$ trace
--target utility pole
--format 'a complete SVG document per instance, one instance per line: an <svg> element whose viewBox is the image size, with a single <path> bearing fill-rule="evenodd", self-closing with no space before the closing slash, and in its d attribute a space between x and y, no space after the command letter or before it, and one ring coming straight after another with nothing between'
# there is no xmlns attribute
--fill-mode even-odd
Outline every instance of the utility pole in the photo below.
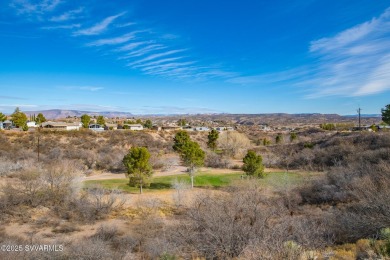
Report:
<svg viewBox="0 0 390 260"><path fill-rule="evenodd" d="M359 107L357 110L358 114L358 121L359 123L358 122L359 127L359 131L361 131L361 110L363 110Z"/></svg>

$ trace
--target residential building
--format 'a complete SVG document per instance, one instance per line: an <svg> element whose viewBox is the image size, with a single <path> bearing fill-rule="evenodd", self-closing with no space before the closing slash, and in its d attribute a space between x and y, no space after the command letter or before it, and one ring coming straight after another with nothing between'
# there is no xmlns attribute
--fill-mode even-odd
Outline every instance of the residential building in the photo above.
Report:
<svg viewBox="0 0 390 260"><path fill-rule="evenodd" d="M124 127L122 128L131 130L135 131L138 131L143 130L143 126L140 124L124 124Z"/></svg>
<svg viewBox="0 0 390 260"><path fill-rule="evenodd" d="M68 130L66 131L75 130L79 130L82 126L82 124L80 123L76 123L58 122L52 122L48 121L50 122L45 122L41 124L41 127L46 129L61 130Z"/></svg>
<svg viewBox="0 0 390 260"><path fill-rule="evenodd" d="M90 124L89 127L89 129L93 131L100 132L104 131L104 127L102 125L98 124Z"/></svg>

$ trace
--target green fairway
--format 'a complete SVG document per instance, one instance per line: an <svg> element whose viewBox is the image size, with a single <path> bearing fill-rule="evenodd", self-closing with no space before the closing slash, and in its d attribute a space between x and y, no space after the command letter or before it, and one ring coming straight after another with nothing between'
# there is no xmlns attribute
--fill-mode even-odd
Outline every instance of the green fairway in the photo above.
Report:
<svg viewBox="0 0 390 260"><path fill-rule="evenodd" d="M196 175L194 179L194 186L200 188L218 188L231 185L234 182L241 182L241 177L245 174L234 172L235 173L216 174L205 172L203 172ZM264 179L252 179L252 181L256 181L263 185L273 187L279 187L287 184L292 185L296 184L302 181L304 177L304 175L296 173L273 172L275 173L268 173ZM172 183L176 180L190 184L190 177L186 174L156 177L152 177L150 186L144 189L145 192L150 192L171 189ZM108 179L106 180L91 180L85 182L85 186L89 187L93 185L100 185L105 188L110 189L116 188L123 191L131 193L138 193L139 189L135 187L129 187L127 179Z"/></svg>

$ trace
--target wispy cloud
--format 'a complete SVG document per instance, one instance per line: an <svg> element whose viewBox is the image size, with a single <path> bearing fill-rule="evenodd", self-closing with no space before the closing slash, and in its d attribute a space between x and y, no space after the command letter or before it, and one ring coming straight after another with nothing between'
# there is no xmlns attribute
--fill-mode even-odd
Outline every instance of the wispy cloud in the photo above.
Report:
<svg viewBox="0 0 390 260"><path fill-rule="evenodd" d="M178 56L180 57L176 57L170 58L162 59L155 61L151 62L138 65L133 66L133 68L138 68L147 67L155 65L162 64L168 62L179 60L185 58L185 56Z"/></svg>
<svg viewBox="0 0 390 260"><path fill-rule="evenodd" d="M100 39L93 42L87 44L87 46L94 46L111 45L115 45L124 43L129 41L130 40L135 38L135 34L138 32L131 32L133 33L128 33L124 35L117 37L105 39Z"/></svg>
<svg viewBox="0 0 390 260"><path fill-rule="evenodd" d="M244 76L237 76L228 78L226 81L230 83L244 85L258 84L259 85L269 85L276 84L293 82L303 78L309 74L309 69L297 68L299 69L293 69L285 71L265 74L258 75Z"/></svg>
<svg viewBox="0 0 390 260"><path fill-rule="evenodd" d="M113 16L110 16L106 18L100 22L89 28L83 29L75 32L74 34L75 36L84 35L96 35L100 34L106 30L108 26L112 23L118 18L124 15L126 13L124 12L121 13Z"/></svg>
<svg viewBox="0 0 390 260"><path fill-rule="evenodd" d="M152 71L157 73L161 73L166 71L169 70L191 65L195 63L194 61L190 61L188 62L180 62L168 63L151 66L145 67L140 70L145 71Z"/></svg>
<svg viewBox="0 0 390 260"><path fill-rule="evenodd" d="M176 50L172 50L161 53L158 53L150 55L140 60L133 62L134 63L130 63L127 65L131 66L139 64L152 60L162 57L163 57L178 53L185 51L187 50L185 49L178 49Z"/></svg>
<svg viewBox="0 0 390 260"><path fill-rule="evenodd" d="M97 47L105 46L105 48L99 48L99 51L107 51L118 60L124 60L125 65L141 73L148 75L155 75L164 77L180 79L187 78L197 79L195 80L219 77L223 78L232 77L232 73L219 69L202 67L200 59L192 57L191 49L183 45L182 41L180 36L169 32L163 32L145 27L140 23L132 21L126 21L125 16L126 12L117 13L100 20L93 16L93 12L87 8L88 6L70 9L68 5L64 5L60 11L55 10L57 6L67 0L11 0L18 13L34 13L41 23L40 29L55 31L56 30L70 30L70 36L85 36L79 38L82 43L82 46ZM67 89L97 91L101 89L96 87L67 87ZM87 19L83 14L84 12L89 14ZM126 33L130 28L132 31ZM186 52L184 56L182 52Z"/></svg>
<svg viewBox="0 0 390 260"><path fill-rule="evenodd" d="M49 26L41 27L41 29L49 30L62 29L71 29L80 28L81 26L81 24L69 24L67 25L61 25Z"/></svg>
<svg viewBox="0 0 390 260"><path fill-rule="evenodd" d="M129 22L127 23L121 24L117 24L116 27L121 28L131 26L138 24L134 22Z"/></svg>
<svg viewBox="0 0 390 260"><path fill-rule="evenodd" d="M118 59L127 59L135 57L139 57L155 51L164 49L168 48L166 46L159 44L152 44L137 50L130 52L125 55L122 56Z"/></svg>
<svg viewBox="0 0 390 260"><path fill-rule="evenodd" d="M103 87L89 86L60 86L57 88L69 91L72 90L78 90L89 91L93 92L98 91L104 89Z"/></svg>
<svg viewBox="0 0 390 260"><path fill-rule="evenodd" d="M13 96L8 96L0 95L0 99L15 100L26 100L28 99L24 98Z"/></svg>
<svg viewBox="0 0 390 260"><path fill-rule="evenodd" d="M149 41L145 41L133 42L125 45L119 48L115 49L115 51L130 51L135 49L143 45L150 44L154 42L151 40Z"/></svg>
<svg viewBox="0 0 390 260"><path fill-rule="evenodd" d="M38 105L32 104L0 104L0 110L10 114L13 112L16 107L18 107L23 111L33 108L39 107Z"/></svg>
<svg viewBox="0 0 390 260"><path fill-rule="evenodd" d="M63 22L74 19L79 18L78 14L82 13L84 9L85 8L81 7L80 8L73 10L68 11L60 15L56 16L54 16L48 20L55 22Z"/></svg>
<svg viewBox="0 0 390 260"><path fill-rule="evenodd" d="M301 83L302 86L315 86L313 92L308 95L308 97L318 97L331 95L354 96L363 96L382 92L390 89L390 7L378 17L343 31L332 37L324 38L311 42L310 49L311 53L318 57L318 63L317 72L309 79Z"/></svg>
<svg viewBox="0 0 390 260"><path fill-rule="evenodd" d="M39 1L25 0L13 0L10 5L17 10L18 14L41 14L55 10L55 8L63 2L64 1L58 0L43 0Z"/></svg>
<svg viewBox="0 0 390 260"><path fill-rule="evenodd" d="M311 42L309 48L309 53L313 62L312 64L285 71L266 74L247 76L234 77L226 80L231 83L247 85L252 84L283 87L292 86L303 92L306 98L317 98L327 96L347 96L352 97L370 95L390 90L390 7L378 17L340 32L333 36L319 39Z"/></svg>
<svg viewBox="0 0 390 260"><path fill-rule="evenodd" d="M83 86L85 87L80 87L81 90L84 90L93 92L98 91L104 89L103 87L99 87L87 86Z"/></svg>

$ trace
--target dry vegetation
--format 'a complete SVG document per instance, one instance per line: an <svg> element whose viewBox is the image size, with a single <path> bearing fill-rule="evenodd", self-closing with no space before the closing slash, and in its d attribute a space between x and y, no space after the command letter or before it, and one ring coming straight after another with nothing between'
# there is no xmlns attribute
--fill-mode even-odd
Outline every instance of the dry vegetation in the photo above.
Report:
<svg viewBox="0 0 390 260"><path fill-rule="evenodd" d="M287 134L279 145L262 146L251 134L231 133L220 136L218 153L207 150L206 164L218 168L234 167L234 160L240 160L247 149L254 149L262 155L267 166L291 170L322 172L303 182L269 187L253 180L243 180L231 186L216 190L208 189L190 190L187 183L178 181L174 183L173 199L166 200L157 193L149 196L124 194L117 190L108 190L97 186L84 189L82 182L83 176L97 171L124 172L121 160L131 146L147 146L152 154L153 169L169 172L172 166L172 133L162 132L118 132L93 133L87 131L71 132L14 133L0 132L0 221L0 245L63 245L63 250L58 252L32 251L11 252L0 251L0 259L386 259L390 254L390 146L390 135L386 133L332 133L314 130L298 133L298 140L291 142ZM199 142L202 148L206 149L207 133L191 133L191 138ZM263 138L275 138L264 134ZM39 141L39 163L38 158L38 137Z"/></svg>

